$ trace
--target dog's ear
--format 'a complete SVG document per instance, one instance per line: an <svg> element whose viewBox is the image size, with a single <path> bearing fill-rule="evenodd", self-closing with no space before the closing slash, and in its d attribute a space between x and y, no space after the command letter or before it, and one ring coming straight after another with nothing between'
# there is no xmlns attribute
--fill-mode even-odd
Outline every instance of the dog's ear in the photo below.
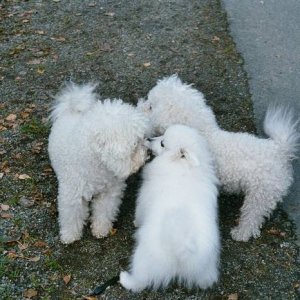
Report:
<svg viewBox="0 0 300 300"><path fill-rule="evenodd" d="M134 146L129 143L125 139L115 135L109 135L101 134L96 137L93 144L93 148L95 152L99 154L99 158L102 162L107 168L107 169L111 171L119 177L124 177L124 178L128 177L131 172L131 159L132 147Z"/></svg>
<svg viewBox="0 0 300 300"><path fill-rule="evenodd" d="M194 166L198 166L199 165L199 161L197 157L192 153L183 148L182 147L179 151L180 159L186 159L190 164Z"/></svg>

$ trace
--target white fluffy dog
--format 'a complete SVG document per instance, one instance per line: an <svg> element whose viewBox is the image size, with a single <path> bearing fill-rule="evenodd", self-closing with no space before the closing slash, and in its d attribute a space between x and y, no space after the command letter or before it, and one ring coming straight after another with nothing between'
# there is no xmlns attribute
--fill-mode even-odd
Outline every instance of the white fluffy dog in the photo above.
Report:
<svg viewBox="0 0 300 300"><path fill-rule="evenodd" d="M126 186L125 181L128 176L136 171L144 164L146 157L146 149L144 145L144 137L150 128L149 121L146 116L134 107L119 100L110 100L98 101L97 96L94 92L95 86L90 84L79 86L71 83L56 96L56 103L50 116L53 124L49 140L49 155L58 180L58 204L61 241L66 244L71 243L81 238L83 227L89 215L89 202L91 201L92 214L91 219L91 226L92 234L97 238L103 237L108 234L117 215L123 191Z"/></svg>
<svg viewBox="0 0 300 300"><path fill-rule="evenodd" d="M195 129L181 125L174 125L167 129L164 136L153 139L150 147L156 156L153 161L145 166L143 173L143 182L137 202L135 225L139 227L136 236L137 245L132 261L130 273L121 271L120 278L120 283L127 289L137 292L149 287L157 288L167 286L172 279L176 279L188 287L196 286L204 289L209 287L218 280L218 268L220 248L217 214L217 178L215 174L212 158L205 139L199 135Z"/></svg>
<svg viewBox="0 0 300 300"><path fill-rule="evenodd" d="M210 107L206 104L203 94L180 80L177 76L173 75L158 82L156 86L149 92L147 100L140 100L138 106L150 117L155 131L161 134L171 125L176 123L185 124L195 128L207 138L210 148L215 157L218 177L227 192L242 192L246 195L241 211L239 225L231 230L232 238L238 241L248 241L250 237L256 238L260 236L260 229L264 221L264 217L268 217L277 204L287 193L289 188L293 181L292 166L291 161L295 156L299 135L297 131L297 121L293 120L293 114L289 110L277 108L270 108L267 112L264 122L265 133L271 138L265 139L259 138L247 133L240 133L226 132L220 128Z"/></svg>

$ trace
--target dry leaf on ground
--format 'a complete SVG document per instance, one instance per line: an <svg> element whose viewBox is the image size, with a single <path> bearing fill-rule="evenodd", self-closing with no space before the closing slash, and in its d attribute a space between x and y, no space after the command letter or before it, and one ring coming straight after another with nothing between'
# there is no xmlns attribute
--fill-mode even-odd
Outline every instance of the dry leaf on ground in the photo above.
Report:
<svg viewBox="0 0 300 300"><path fill-rule="evenodd" d="M236 293L232 294L231 293L228 297L228 300L238 300L238 294Z"/></svg>
<svg viewBox="0 0 300 300"><path fill-rule="evenodd" d="M92 296L83 296L83 300L96 300L99 298Z"/></svg>
<svg viewBox="0 0 300 300"><path fill-rule="evenodd" d="M112 236L116 234L117 233L117 229L116 228L112 228L110 231L110 235Z"/></svg>
<svg viewBox="0 0 300 300"><path fill-rule="evenodd" d="M22 251L28 248L29 245L25 243L23 244L20 242L18 242L18 248Z"/></svg>
<svg viewBox="0 0 300 300"><path fill-rule="evenodd" d="M14 217L12 214L6 213L1 213L1 215L0 215L2 219L10 219Z"/></svg>
<svg viewBox="0 0 300 300"><path fill-rule="evenodd" d="M108 12L104 14L104 15L112 17L116 14L112 12Z"/></svg>
<svg viewBox="0 0 300 300"><path fill-rule="evenodd" d="M38 262L40 260L40 256L36 256L34 257L29 257L27 258L26 256L26 259L32 262Z"/></svg>
<svg viewBox="0 0 300 300"><path fill-rule="evenodd" d="M71 275L70 274L63 277L64 284L65 283L67 285L69 283L71 279Z"/></svg>
<svg viewBox="0 0 300 300"><path fill-rule="evenodd" d="M45 248L48 247L48 244L45 242L41 240L36 241L33 245L35 247L41 248Z"/></svg>
<svg viewBox="0 0 300 300"><path fill-rule="evenodd" d="M38 295L38 292L36 290L32 289L28 289L23 292L23 296L28 299L30 299Z"/></svg>
<svg viewBox="0 0 300 300"><path fill-rule="evenodd" d="M149 62L147 62L143 64L144 67L148 67L152 64Z"/></svg>
<svg viewBox="0 0 300 300"><path fill-rule="evenodd" d="M29 175L25 174L21 174L17 176L17 178L23 180L30 179L31 177Z"/></svg>
<svg viewBox="0 0 300 300"><path fill-rule="evenodd" d="M17 119L17 115L15 114L10 114L4 119L7 121L13 122L14 121Z"/></svg>
<svg viewBox="0 0 300 300"><path fill-rule="evenodd" d="M10 206L6 204L1 204L1 206L0 206L2 211L6 211L10 209Z"/></svg>

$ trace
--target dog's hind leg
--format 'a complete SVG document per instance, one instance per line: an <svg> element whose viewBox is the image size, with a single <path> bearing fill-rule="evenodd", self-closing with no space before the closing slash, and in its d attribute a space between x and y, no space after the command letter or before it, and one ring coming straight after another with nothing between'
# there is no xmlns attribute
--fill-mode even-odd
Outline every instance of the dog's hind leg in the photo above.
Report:
<svg viewBox="0 0 300 300"><path fill-rule="evenodd" d="M126 187L125 183L119 183L112 187L103 193L98 194L93 198L92 203L92 207L91 226L92 234L97 238L99 238L107 236L112 228L112 224L115 220L119 211L119 207L121 203L121 198L123 194L123 191Z"/></svg>
<svg viewBox="0 0 300 300"><path fill-rule="evenodd" d="M63 243L68 244L80 239L82 234L82 230L85 222L88 216L88 203L84 200L80 194L76 193L76 189L61 186L59 187L58 202L59 217L60 231L60 238Z"/></svg>
<svg viewBox="0 0 300 300"><path fill-rule="evenodd" d="M281 196L268 189L259 188L261 189L256 189L250 190L248 194L246 194L243 206L241 208L241 215L239 225L235 227L231 230L231 235L234 240L239 241L248 241L251 237L256 238L260 236L260 230L264 222L264 218L270 216L271 212L275 209L277 204L281 200Z"/></svg>

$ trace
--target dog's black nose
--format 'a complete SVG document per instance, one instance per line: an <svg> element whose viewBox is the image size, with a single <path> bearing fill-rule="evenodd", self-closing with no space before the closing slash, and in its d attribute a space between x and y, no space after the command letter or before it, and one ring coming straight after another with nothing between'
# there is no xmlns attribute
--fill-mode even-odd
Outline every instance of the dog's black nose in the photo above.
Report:
<svg viewBox="0 0 300 300"><path fill-rule="evenodd" d="M154 140L152 138L148 138L146 139L148 142L152 142Z"/></svg>

